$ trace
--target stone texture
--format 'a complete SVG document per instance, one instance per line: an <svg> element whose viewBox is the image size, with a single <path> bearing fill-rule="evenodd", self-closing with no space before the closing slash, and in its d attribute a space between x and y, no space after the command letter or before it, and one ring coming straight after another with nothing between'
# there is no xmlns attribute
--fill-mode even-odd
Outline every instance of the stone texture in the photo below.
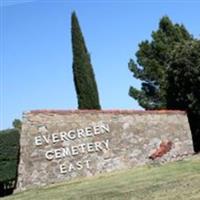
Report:
<svg viewBox="0 0 200 200"><path fill-rule="evenodd" d="M45 110L38 110L24 113L22 131L20 140L21 148L21 153L18 174L17 192L25 189L76 178L77 177L92 176L98 174L115 170L130 168L137 165L141 165L153 162L149 157L164 141L169 141L173 144L161 157L155 158L163 162L168 162L176 159L179 157L193 153L191 134L188 122L187 115L181 111L135 111L127 110L97 111L85 110L81 111ZM52 133L58 133L63 131L67 132L73 129L74 130L102 124L109 124L110 132L89 137L83 137L72 140L46 144L36 146L34 138L40 135L52 136ZM105 141L109 140L109 149L104 148L100 151L85 153L80 153L77 155L49 160L45 157L45 153L50 150L85 144ZM73 166L68 173L62 174L59 167L63 164L68 167L72 164ZM77 162L84 167L77 169Z"/></svg>

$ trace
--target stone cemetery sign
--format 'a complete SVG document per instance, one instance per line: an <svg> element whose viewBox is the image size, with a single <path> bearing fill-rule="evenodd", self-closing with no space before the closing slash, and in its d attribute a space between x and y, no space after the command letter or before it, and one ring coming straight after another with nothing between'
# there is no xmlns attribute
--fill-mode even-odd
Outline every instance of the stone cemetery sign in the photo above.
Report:
<svg viewBox="0 0 200 200"><path fill-rule="evenodd" d="M179 156L192 153L193 152L191 136L187 115L181 111L100 111L54 111L38 110L24 113L22 131L20 140L21 150L17 188L18 191L33 187L72 179L76 177L90 176L119 169L125 169L151 162L153 160L170 161Z"/></svg>

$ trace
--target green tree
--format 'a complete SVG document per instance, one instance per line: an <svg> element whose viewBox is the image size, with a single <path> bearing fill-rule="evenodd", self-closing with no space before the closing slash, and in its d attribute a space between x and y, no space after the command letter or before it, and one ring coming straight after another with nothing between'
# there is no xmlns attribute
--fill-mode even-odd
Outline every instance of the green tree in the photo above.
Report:
<svg viewBox="0 0 200 200"><path fill-rule="evenodd" d="M71 18L71 24L72 28L71 29L72 38L73 60L73 71L75 87L77 95L78 101L78 108L81 109L101 109L99 101L99 99L96 81L95 82L95 77L91 63L90 58L90 56L86 47L79 23L75 12L73 12Z"/></svg>
<svg viewBox="0 0 200 200"><path fill-rule="evenodd" d="M150 41L147 40L143 41L139 44L139 49L136 54L137 60L137 64L132 58L129 63L129 68L135 78L142 80L142 86L140 90L131 86L128 94L132 97L137 100L140 105L146 109L159 109L166 108L167 104L166 97L167 80L167 75L166 70L168 69L171 56L171 52L177 44L187 41L193 40L192 36L189 34L183 25L173 24L169 18L166 16L160 20L158 31L152 32L152 40Z"/></svg>
<svg viewBox="0 0 200 200"><path fill-rule="evenodd" d="M21 130L22 126L22 122L18 119L15 119L12 124L15 129Z"/></svg>
<svg viewBox="0 0 200 200"><path fill-rule="evenodd" d="M194 146L194 150L197 152L200 151L200 86L200 40L194 40L188 42L182 43L176 46L172 52L172 56L167 75L168 75L167 101L167 108L173 109L177 109L186 110L188 114L190 124L192 132Z"/></svg>
<svg viewBox="0 0 200 200"><path fill-rule="evenodd" d="M200 92L199 88L200 78L200 56L199 41L193 38L183 25L173 24L169 18L165 16L160 21L158 30L152 33L152 41L145 40L139 44L139 49L136 54L137 60L137 64L132 58L129 63L129 68L135 78L140 79L142 85L140 90L130 86L129 95L138 101L141 106L146 109L179 109L187 111L191 129L193 138L194 150L199 153L200 149Z"/></svg>

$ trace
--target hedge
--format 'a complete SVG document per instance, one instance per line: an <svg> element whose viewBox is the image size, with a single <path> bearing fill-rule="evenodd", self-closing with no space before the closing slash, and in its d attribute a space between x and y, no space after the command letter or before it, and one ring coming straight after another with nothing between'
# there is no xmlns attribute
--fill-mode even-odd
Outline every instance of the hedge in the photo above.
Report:
<svg viewBox="0 0 200 200"><path fill-rule="evenodd" d="M10 189L14 189L16 183L17 177L17 173L19 158L19 142L20 134L18 129L9 129L1 131L0 132L0 191L0 196L6 195L3 193L7 193L6 189L7 190ZM4 190L6 191L1 191Z"/></svg>

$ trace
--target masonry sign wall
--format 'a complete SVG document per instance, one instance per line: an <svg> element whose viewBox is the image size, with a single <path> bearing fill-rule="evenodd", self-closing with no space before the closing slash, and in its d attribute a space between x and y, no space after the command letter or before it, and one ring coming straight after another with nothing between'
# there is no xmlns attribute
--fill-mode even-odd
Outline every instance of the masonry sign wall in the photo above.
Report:
<svg viewBox="0 0 200 200"><path fill-rule="evenodd" d="M88 127L82 128L72 129L72 130L49 133L47 127L45 126L38 127L38 135L34 139L36 147L41 147L47 145L50 149L46 150L44 156L47 160L52 161L61 159L64 162L59 164L60 173L64 174L66 173L70 173L74 171L83 169L85 167L89 169L90 167L90 160L78 160L74 163L70 163L67 166L63 160L68 159L78 156L84 157L85 153L86 154L97 152L103 152L109 150L109 139L106 139L106 136L104 140L98 140L99 137L95 136L110 134L110 130L109 125L102 122L94 123ZM84 139L91 137L91 139L84 141ZM83 141L83 143L79 142ZM58 147L59 144L59 149Z"/></svg>
<svg viewBox="0 0 200 200"><path fill-rule="evenodd" d="M191 137L190 131L186 114L180 111L43 111L41 110L24 113L23 120L23 125L20 142L21 146L21 151L17 189L18 191L37 186L39 186L66 180L70 180L76 177L90 176L114 170L130 168L137 165L141 165L157 159L164 161L170 161L180 156L189 154L193 152Z"/></svg>

